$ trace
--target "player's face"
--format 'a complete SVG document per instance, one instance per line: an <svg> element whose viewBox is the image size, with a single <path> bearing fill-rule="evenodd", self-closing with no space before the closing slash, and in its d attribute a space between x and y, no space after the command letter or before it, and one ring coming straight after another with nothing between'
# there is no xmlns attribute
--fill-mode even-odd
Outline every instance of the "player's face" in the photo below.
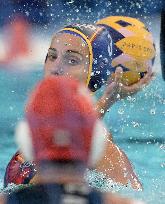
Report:
<svg viewBox="0 0 165 204"><path fill-rule="evenodd" d="M67 75L71 77L73 77L79 80L79 81L86 82L88 73L89 63L89 50L87 45L86 44L80 37L76 36L66 33L60 33L53 37L51 45L49 49L48 50L47 61L46 59L44 70L45 68L45 76L54 75Z"/></svg>

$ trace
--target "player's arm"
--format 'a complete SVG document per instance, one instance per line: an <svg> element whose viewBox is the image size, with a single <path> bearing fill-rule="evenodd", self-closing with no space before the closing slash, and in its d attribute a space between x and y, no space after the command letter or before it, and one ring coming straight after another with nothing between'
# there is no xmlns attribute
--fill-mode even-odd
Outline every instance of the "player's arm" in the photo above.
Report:
<svg viewBox="0 0 165 204"><path fill-rule="evenodd" d="M97 101L96 106L96 110L101 118L102 117L103 117L107 111L113 104L121 99L125 98L134 94L141 90L144 86L148 85L153 78L154 76L154 74L149 67L148 71L149 70L143 78L142 78L136 83L128 86L121 83L121 79L123 74L123 71L121 67L118 67L116 70L114 80L110 79L107 86L106 87L104 93L101 98Z"/></svg>
<svg viewBox="0 0 165 204"><path fill-rule="evenodd" d="M104 173L106 177L111 179L115 182L127 186L129 182L130 183L132 188L137 190L142 189L142 185L139 180L137 176L135 174L133 170L133 168L128 158L124 152L120 149L114 143L110 141L108 141L104 156L104 157L97 162L96 168L99 172L103 172Z"/></svg>

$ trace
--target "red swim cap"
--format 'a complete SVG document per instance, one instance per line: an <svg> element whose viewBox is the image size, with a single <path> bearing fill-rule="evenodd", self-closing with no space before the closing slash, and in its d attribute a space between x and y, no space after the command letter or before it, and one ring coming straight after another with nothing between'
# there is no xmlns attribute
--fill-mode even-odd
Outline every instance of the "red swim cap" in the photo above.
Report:
<svg viewBox="0 0 165 204"><path fill-rule="evenodd" d="M95 125L97 119L97 115L93 109L93 105L91 101L90 96L84 94L83 89L87 94L87 90L83 87L76 81L72 79L62 76L52 76L43 80L35 89L28 103L26 110L26 116L30 127L33 150L34 161L50 160L48 161L65 160L75 160L82 161L87 163L91 148L93 129Z"/></svg>

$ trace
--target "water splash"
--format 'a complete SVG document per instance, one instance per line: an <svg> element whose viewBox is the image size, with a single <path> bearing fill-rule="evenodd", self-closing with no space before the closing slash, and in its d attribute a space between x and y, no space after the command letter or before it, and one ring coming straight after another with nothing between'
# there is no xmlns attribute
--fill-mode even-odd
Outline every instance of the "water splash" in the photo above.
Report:
<svg viewBox="0 0 165 204"><path fill-rule="evenodd" d="M15 191L20 189L25 188L32 185L33 184L25 184L17 185L13 183L9 183L11 184L7 184L9 185L5 188L0 188L0 193L9 194Z"/></svg>
<svg viewBox="0 0 165 204"><path fill-rule="evenodd" d="M107 191L116 192L121 191L126 189L130 189L131 191L131 186L129 183L128 186L125 186L119 183L114 182L112 179L106 177L104 173L100 172L99 172L96 170L88 170L90 169L86 170L85 176L85 180L89 183L89 185L93 187L98 188L102 191Z"/></svg>

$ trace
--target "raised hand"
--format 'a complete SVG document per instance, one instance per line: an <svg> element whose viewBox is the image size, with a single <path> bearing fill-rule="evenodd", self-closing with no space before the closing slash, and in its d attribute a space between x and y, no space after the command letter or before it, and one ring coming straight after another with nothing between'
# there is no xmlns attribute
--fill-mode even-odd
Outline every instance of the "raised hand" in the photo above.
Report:
<svg viewBox="0 0 165 204"><path fill-rule="evenodd" d="M148 71L143 78L140 79L137 83L130 85L124 85L121 81L123 75L123 71L121 67L117 67L115 73L115 75L113 79L112 80L111 76L107 83L103 96L98 100L96 105L96 109L99 114L100 117L103 117L106 112L115 102L119 100L127 97L137 93L139 91L144 87L149 84L154 77L155 75L151 70L151 68L148 69Z"/></svg>

